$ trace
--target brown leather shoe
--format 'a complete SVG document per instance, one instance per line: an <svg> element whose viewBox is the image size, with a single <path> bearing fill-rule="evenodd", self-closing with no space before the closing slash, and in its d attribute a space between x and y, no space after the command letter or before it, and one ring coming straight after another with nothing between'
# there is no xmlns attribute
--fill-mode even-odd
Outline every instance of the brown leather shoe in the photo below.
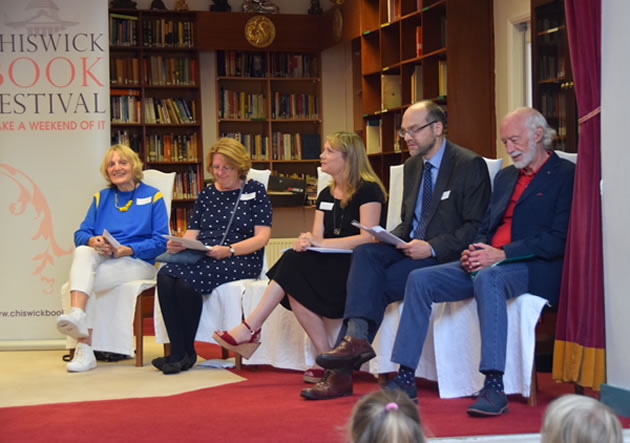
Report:
<svg viewBox="0 0 630 443"><path fill-rule="evenodd" d="M368 341L364 339L360 339L349 336L345 336L336 348L329 352L318 355L316 359L317 364L326 369L349 368L360 369L361 365L376 356L375 352Z"/></svg>
<svg viewBox="0 0 630 443"><path fill-rule="evenodd" d="M322 400L331 399L344 396L352 395L353 391L352 380L352 375L343 373L339 371L326 370L321 380L315 384L312 388L304 389L302 390L300 395L304 398L310 400Z"/></svg>

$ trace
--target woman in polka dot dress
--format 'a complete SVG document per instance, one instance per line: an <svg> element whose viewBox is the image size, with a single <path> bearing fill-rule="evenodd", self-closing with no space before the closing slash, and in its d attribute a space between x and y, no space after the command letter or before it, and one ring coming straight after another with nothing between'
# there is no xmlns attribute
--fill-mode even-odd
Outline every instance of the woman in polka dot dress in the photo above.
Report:
<svg viewBox="0 0 630 443"><path fill-rule="evenodd" d="M265 188L260 182L245 178L251 166L249 155L242 144L232 138L221 138L211 147L206 160L208 171L214 176L214 182L201 191L194 206L184 238L196 239L211 247L201 259L193 264L169 264L161 269L158 275L158 289L160 306L171 344L171 354L167 357L160 357L153 360L153 365L167 375L190 369L196 362L194 341L202 309L202 295L211 293L213 289L224 283L242 279L259 277L262 269L264 248L271 236L272 210ZM185 250L181 243L171 240L166 244L169 253L177 253ZM237 199L238 203L232 222L229 226Z"/></svg>

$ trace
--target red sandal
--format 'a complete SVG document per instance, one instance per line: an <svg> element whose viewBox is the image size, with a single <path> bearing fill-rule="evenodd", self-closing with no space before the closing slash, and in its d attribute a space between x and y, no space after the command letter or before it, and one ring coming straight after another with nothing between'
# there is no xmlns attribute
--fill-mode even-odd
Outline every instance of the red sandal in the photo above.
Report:
<svg viewBox="0 0 630 443"><path fill-rule="evenodd" d="M243 318L242 323L251 334L251 338L247 342L239 343L226 331L221 331L217 330L213 333L212 337L220 346L233 352L237 353L248 360L261 344L259 340L261 329L253 331Z"/></svg>

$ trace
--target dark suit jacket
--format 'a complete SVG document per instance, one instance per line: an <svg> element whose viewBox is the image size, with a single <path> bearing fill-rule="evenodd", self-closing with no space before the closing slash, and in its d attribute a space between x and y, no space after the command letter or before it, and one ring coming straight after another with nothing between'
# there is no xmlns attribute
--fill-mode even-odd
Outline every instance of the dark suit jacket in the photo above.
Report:
<svg viewBox="0 0 630 443"><path fill-rule="evenodd" d="M575 165L569 161L559 158L555 153L551 153L550 157L542 167L524 191L515 206L511 231L511 242L503 247L507 258L534 255L533 259L527 260L529 292L548 299L552 305L557 302L559 294L565 245L567 235L572 198ZM489 244L501 222L520 174L520 170L511 165L498 172L494 184L494 191L488 209L475 240Z"/></svg>
<svg viewBox="0 0 630 443"><path fill-rule="evenodd" d="M461 253L472 241L486 210L490 196L491 188L487 167L483 158L469 150L447 141L436 182L429 214L426 235L427 240L435 252L437 261L442 263L459 259ZM401 238L410 241L411 228L424 165L422 156L412 156L404 164L403 202L401 212L402 222L391 232ZM449 197L444 198L447 192Z"/></svg>

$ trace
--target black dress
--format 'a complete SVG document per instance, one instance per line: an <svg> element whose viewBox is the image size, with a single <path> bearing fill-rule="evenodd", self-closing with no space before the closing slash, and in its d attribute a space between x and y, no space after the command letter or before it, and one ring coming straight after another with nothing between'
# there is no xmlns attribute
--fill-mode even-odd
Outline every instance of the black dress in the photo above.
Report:
<svg viewBox="0 0 630 443"><path fill-rule="evenodd" d="M351 254L337 253L322 253L310 251L298 252L291 249L286 251L274 266L268 271L267 276L278 283L284 290L312 312L328 318L343 318L346 296L346 281L350 265ZM352 220L360 220L360 205L371 202L384 203L385 198L379 186L373 182L362 182L354 196L342 210L339 200L333 198L328 187L321 191L317 199L316 208L324 212L324 238L344 237L359 234L359 229L351 225ZM287 309L291 310L288 298L284 297L281 303ZM386 217L382 209L381 214L381 225Z"/></svg>

